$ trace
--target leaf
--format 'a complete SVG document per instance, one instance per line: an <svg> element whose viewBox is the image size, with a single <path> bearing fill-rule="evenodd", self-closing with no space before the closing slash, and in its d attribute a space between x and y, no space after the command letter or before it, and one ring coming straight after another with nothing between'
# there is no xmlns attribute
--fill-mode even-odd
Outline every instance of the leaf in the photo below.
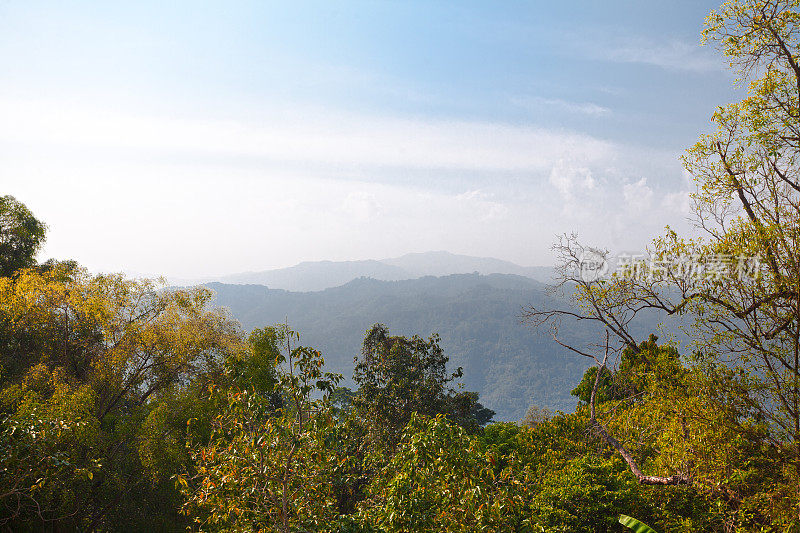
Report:
<svg viewBox="0 0 800 533"><path fill-rule="evenodd" d="M638 520L629 516L622 514L619 518L619 523L629 528L637 533L655 533L657 532L650 527Z"/></svg>

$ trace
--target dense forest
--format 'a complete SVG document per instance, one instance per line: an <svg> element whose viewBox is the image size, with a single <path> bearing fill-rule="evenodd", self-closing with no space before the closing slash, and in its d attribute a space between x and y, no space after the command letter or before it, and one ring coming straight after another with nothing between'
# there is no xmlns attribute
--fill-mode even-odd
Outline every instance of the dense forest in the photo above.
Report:
<svg viewBox="0 0 800 533"><path fill-rule="evenodd" d="M526 306L570 306L570 301L547 293L547 286L528 278L512 275L453 274L446 276L397 281L384 281L366 278L355 279L339 287L308 293L271 289L260 285L205 284L214 293L213 302L229 310L246 331L269 324L286 321L303 334L304 341L324 353L327 368L344 376L343 386L353 387L354 355L359 353L365 331L375 322L389 325L394 333L406 336L439 334L441 346L449 358L449 365L463 368L462 385L480 394L482 403L496 412L495 420L514 421L521 419L531 404L557 411L572 412L576 402L570 393L590 363L554 342L549 332L530 328L521 321L521 310ZM638 318L632 329L643 338L655 331L665 340L670 332L660 327L660 315L652 313ZM563 340L574 344L594 340L601 329L590 324L578 324L563 331Z"/></svg>
<svg viewBox="0 0 800 533"><path fill-rule="evenodd" d="M348 380L325 366L324 355L288 324L260 324L248 332L218 305L208 287L177 289L116 274L92 274L73 261L36 262L48 228L13 195L0 199L0 525L8 531L326 531L333 532L492 531L800 531L800 115L800 2L793 0L733 0L708 16L704 37L719 46L750 90L746 100L720 107L712 118L717 130L688 150L683 163L698 185L694 198L698 235L682 237L670 230L652 242L653 261L640 260L608 277L587 275L586 257L606 257L569 234L554 246L560 263L556 288L566 293L571 305L544 298L526 303L520 315L589 368L573 383L574 409L566 414L531 405L520 422L496 422L478 393L461 386L462 369L451 364L438 335L399 333L376 319L367 327ZM642 313L687 320L692 348L680 348L638 330ZM591 324L598 333L587 338L566 334L576 324Z"/></svg>

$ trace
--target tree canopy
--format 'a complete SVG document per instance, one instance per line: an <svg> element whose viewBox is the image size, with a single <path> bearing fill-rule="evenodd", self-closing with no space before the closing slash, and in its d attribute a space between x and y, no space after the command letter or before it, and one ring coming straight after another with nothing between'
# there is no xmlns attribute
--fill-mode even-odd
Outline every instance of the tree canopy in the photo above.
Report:
<svg viewBox="0 0 800 533"><path fill-rule="evenodd" d="M26 206L10 195L0 197L0 277L6 277L10 276L19 269L35 265L35 257L45 240L46 226L32 215Z"/></svg>
<svg viewBox="0 0 800 533"><path fill-rule="evenodd" d="M726 495L736 508L746 506L753 493L739 482L745 476L760 477L762 496L780 499L785 507L773 514L760 508L762 523L798 524L800 500L793 488L800 484L800 243L800 175L798 169L800 126L800 78L799 3L792 0L734 0L708 15L703 39L718 46L749 91L745 100L719 107L711 118L717 130L700 138L682 160L697 184L693 197L695 234L683 238L671 229L653 241L649 257L628 261L609 278L588 279L580 273L585 253L610 259L606 251L580 243L576 236L564 236L555 247L561 261L561 288L572 290L579 310L530 308L526 317L536 325L549 325L558 340L558 326L566 319L600 323L608 336L590 346L569 346L574 352L597 362L574 393L588 406L594 431L616 449L642 484L695 484ZM679 357L676 349L637 339L630 327L639 315L654 312L689 325L689 352ZM657 427L660 435L629 435L632 427ZM747 467L747 456L763 463L753 471ZM650 465L650 473L642 471L642 462ZM735 523L742 526L748 521L740 516Z"/></svg>
<svg viewBox="0 0 800 533"><path fill-rule="evenodd" d="M73 262L35 263L46 228L13 196L0 197L0 525L9 530L372 532L441 531L620 531L623 525L643 531L800 531L800 39L800 0L732 0L710 14L703 37L719 46L750 91L743 101L719 107L713 118L716 129L688 150L683 162L697 183L694 205L697 236L682 237L670 229L651 244L652 259L630 262L609 278L584 276L584 257L607 258L608 253L565 235L554 248L561 261L559 286L575 305L563 308L529 307L525 317L537 326L549 326L556 342L595 363L575 386L576 408L570 414L531 407L521 423L491 423L493 413L479 403L478 394L460 388L461 368L450 369L438 336L398 336L380 323L367 330L354 372L355 390L339 387L342 376L326 371L323 353L300 343L300 334L285 324L263 325L248 333L223 309L215 308L208 288L177 289L116 274L92 274ZM682 319L692 343L663 342L653 333L639 339L633 325L643 312ZM566 342L561 334L567 320L599 325L601 336L584 346Z"/></svg>

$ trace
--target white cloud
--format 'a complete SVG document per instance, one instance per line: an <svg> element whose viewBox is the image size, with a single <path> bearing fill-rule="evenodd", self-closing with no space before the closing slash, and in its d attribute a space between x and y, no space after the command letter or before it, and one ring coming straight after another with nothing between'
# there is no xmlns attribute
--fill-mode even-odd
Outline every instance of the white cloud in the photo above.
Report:
<svg viewBox="0 0 800 533"><path fill-rule="evenodd" d="M380 215L382 207L373 193L361 190L351 192L346 196L341 204L342 211L356 220L361 222L365 222Z"/></svg>
<svg viewBox="0 0 800 533"><path fill-rule="evenodd" d="M596 182L590 169L585 167L577 167L570 163L560 159L552 168L549 177L549 183L555 187L560 193L564 200L570 201L574 199L576 195L584 192L593 190L596 186Z"/></svg>
<svg viewBox="0 0 800 533"><path fill-rule="evenodd" d="M339 112L322 109L262 110L257 119L225 120L190 119L159 116L150 116L50 102L10 101L0 101L0 141L30 146L54 145L68 148L101 150L122 149L193 159L210 157L257 158L306 166L310 164L355 167L388 167L466 169L474 171L524 171L548 169L556 159L565 158L586 163L608 158L615 152L612 144L586 135L490 122L405 119Z"/></svg>
<svg viewBox="0 0 800 533"><path fill-rule="evenodd" d="M646 178L642 178L635 182L623 185L622 192L624 200L629 210L636 212L642 212L651 208L654 192L647 184Z"/></svg>
<svg viewBox="0 0 800 533"><path fill-rule="evenodd" d="M0 190L16 195L52 228L43 257L75 258L95 270L106 271L124 268L150 274L196 277L287 266L304 260L392 257L406 252L446 249L456 253L499 257L525 264L545 264L553 259L548 249L557 233L576 231L595 244L634 248L673 220L665 199L650 212L633 212L621 201L626 195L651 202L656 195L643 180L631 182L631 149L584 135L476 121L416 120L304 109L263 111L239 120L206 120L154 117L89 108L0 101ZM443 175L456 176L447 185L437 183ZM423 174L431 179L405 179Z"/></svg>
<svg viewBox="0 0 800 533"><path fill-rule="evenodd" d="M686 191L678 191L665 194L662 203L665 208L670 211L687 217L691 215L691 200L690 193L687 189Z"/></svg>
<svg viewBox="0 0 800 533"><path fill-rule="evenodd" d="M602 106L592 102L575 102L559 99L554 99L539 97L531 98L516 98L512 99L513 103L530 110L537 111L546 108L553 108L560 111L597 117L602 117L611 115L611 109Z"/></svg>
<svg viewBox="0 0 800 533"><path fill-rule="evenodd" d="M494 199L494 195L478 189L474 190L470 190L455 196L455 200L467 211L480 220L484 222L503 219L508 215L509 209L507 205Z"/></svg>
<svg viewBox="0 0 800 533"><path fill-rule="evenodd" d="M580 40L582 52L588 54L591 58L615 62L645 64L675 70L685 70L703 72L722 70L726 63L715 56L711 49L701 47L699 43L695 44L679 40L674 40L657 42L649 39L638 37L631 37L610 42L605 42L601 39L592 41Z"/></svg>

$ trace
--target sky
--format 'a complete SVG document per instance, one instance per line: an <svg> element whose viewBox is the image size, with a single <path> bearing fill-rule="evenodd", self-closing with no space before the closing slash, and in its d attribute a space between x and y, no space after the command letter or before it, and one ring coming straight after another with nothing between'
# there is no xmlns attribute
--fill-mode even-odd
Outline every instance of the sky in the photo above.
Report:
<svg viewBox="0 0 800 533"><path fill-rule="evenodd" d="M378 259L431 250L500 258L524 265L552 265L551 246L558 234L577 232L582 241L617 253L640 251L667 226L686 229L693 186L678 157L710 128L714 108L743 97L722 57L699 38L705 16L718 4L697 0L658 2L616 0L574 2L420 1L86 2L0 1L0 194L13 194L50 227L41 258L76 259L92 271L194 277L281 268L303 261Z"/></svg>

